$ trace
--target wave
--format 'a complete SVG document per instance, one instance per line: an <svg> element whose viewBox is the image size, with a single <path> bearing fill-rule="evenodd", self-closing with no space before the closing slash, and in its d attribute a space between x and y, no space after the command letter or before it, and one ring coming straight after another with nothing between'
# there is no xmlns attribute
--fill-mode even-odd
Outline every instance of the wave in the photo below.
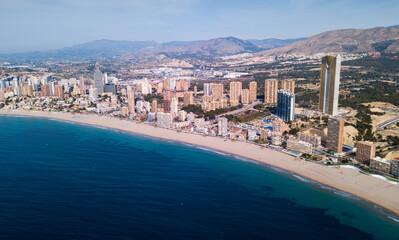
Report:
<svg viewBox="0 0 399 240"><path fill-rule="evenodd" d="M388 218L396 222L399 222L399 219L392 216L388 216Z"/></svg>

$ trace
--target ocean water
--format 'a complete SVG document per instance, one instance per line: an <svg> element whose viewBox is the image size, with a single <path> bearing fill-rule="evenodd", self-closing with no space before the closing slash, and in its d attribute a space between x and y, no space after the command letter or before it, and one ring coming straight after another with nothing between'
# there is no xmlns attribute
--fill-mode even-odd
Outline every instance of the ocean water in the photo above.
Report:
<svg viewBox="0 0 399 240"><path fill-rule="evenodd" d="M399 239L399 224L397 217L367 202L347 194L320 185L295 175L242 158L186 144L162 140L113 130L54 120L28 117L0 116L0 239L196 239L391 239Z"/></svg>

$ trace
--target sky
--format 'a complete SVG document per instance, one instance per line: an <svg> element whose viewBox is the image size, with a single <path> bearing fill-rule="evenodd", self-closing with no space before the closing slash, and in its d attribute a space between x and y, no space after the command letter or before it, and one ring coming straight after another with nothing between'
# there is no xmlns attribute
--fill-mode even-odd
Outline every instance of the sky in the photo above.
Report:
<svg viewBox="0 0 399 240"><path fill-rule="evenodd" d="M399 0L393 0L244 0L0 0L0 53L7 53L56 49L90 41L103 39L141 41L154 40L158 42L200 40L222 37L232 36L244 39L291 38L308 37L325 31L348 28L370 28L380 26L390 26L399 24Z"/></svg>

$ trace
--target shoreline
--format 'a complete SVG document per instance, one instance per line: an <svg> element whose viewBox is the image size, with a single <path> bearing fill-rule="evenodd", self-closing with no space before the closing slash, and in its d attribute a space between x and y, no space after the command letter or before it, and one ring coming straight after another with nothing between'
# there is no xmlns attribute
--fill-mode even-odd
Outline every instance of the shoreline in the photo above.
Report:
<svg viewBox="0 0 399 240"><path fill-rule="evenodd" d="M329 167L299 159L278 151L249 143L208 136L197 134L192 134L169 129L160 128L148 125L120 119L90 114L78 114L55 112L21 111L20 110L0 110L0 115L9 115L48 118L114 129L161 139L170 140L202 147L249 159L264 164L281 169L334 189L347 193L372 203L398 216L399 216L399 184L393 184L378 178L366 175L351 168Z"/></svg>

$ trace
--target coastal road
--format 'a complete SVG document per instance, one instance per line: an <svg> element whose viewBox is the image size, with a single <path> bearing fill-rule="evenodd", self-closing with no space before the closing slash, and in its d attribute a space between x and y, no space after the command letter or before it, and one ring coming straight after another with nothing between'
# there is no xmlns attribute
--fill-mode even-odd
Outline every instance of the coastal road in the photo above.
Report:
<svg viewBox="0 0 399 240"><path fill-rule="evenodd" d="M251 104L245 106L239 109L225 113L218 115L217 116L217 117L227 115L233 115L243 112L250 110L252 110L254 106L259 104L261 103L259 100Z"/></svg>

